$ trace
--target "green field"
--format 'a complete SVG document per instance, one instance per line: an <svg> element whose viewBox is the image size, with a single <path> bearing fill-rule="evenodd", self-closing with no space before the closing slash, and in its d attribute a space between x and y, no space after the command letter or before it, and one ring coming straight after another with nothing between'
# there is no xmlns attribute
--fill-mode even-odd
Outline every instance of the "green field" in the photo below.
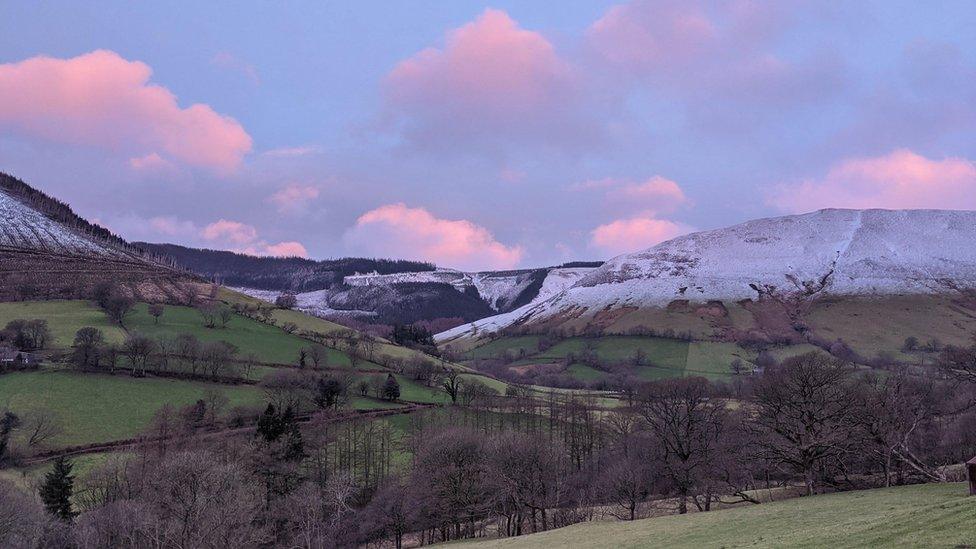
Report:
<svg viewBox="0 0 976 549"><path fill-rule="evenodd" d="M743 348L733 342L687 340L648 336L607 336L564 339L542 353L538 351L539 336L520 336L497 339L467 352L464 356L469 361L507 356L520 358L511 363L512 367L555 364L563 363L572 354L578 358L587 346L591 347L600 360L609 364L629 362L639 349L644 355L644 365L633 368L630 373L641 379L653 380L684 376L700 376L717 380L726 379L731 375L729 365L735 360L740 360L747 366L756 360L757 351ZM564 372L579 381L590 382L606 376L604 371L574 361ZM820 349L812 345L803 344L770 348L771 353L778 360Z"/></svg>
<svg viewBox="0 0 976 549"><path fill-rule="evenodd" d="M973 547L976 542L976 497L967 497L967 487L961 483L910 486L851 492L800 498L753 506L702 513L646 519L632 522L589 522L533 535L458 544L487 549L494 547L530 548L568 547L609 548L740 548L905 547Z"/></svg>
<svg viewBox="0 0 976 549"><path fill-rule="evenodd" d="M110 322L101 310L87 301L78 300L60 301L26 302L0 302L0 329L13 319L46 319L53 339L49 347L62 349L70 347L78 329L88 326L96 327L102 330L108 341L118 343L122 342L125 336L123 331L116 325Z"/></svg>
<svg viewBox="0 0 976 549"><path fill-rule="evenodd" d="M239 349L239 356L243 358L252 353L262 362L296 365L298 358L298 349L311 343L295 335L286 333L280 328L234 314L226 327L208 328L204 326L199 313L194 308L166 305L157 325L147 311L148 305L139 303L125 321L126 328L131 332L137 332L156 337L172 337L182 333L190 333L202 341L225 341L234 345ZM334 367L351 367L351 362L346 354L336 350L327 348L328 365Z"/></svg>
<svg viewBox="0 0 976 549"><path fill-rule="evenodd" d="M538 339L537 335L499 339L470 351L465 355L468 360L503 356L507 351L511 354L523 349L525 354L515 362L512 366L526 366L540 364L551 364L563 362L572 354L578 357L589 345L601 360L611 364L629 362L639 349L644 355L644 366L634 367L633 374L641 378L649 380L688 375L700 375L713 378L728 376L728 366L732 360L740 356L747 361L755 355L731 343L709 342L691 342L670 338L635 336L606 336L594 338L570 338L559 342L546 351L537 352ZM575 361L567 368L566 373L581 381L591 381L604 377L606 373Z"/></svg>
<svg viewBox="0 0 976 549"><path fill-rule="evenodd" d="M297 310L275 309L272 314L279 327L288 321L296 325L299 332L306 331L328 334L336 332L345 332L349 329L336 323L307 314ZM398 346L381 339L377 343L376 354L396 358L404 359L418 356L425 357L421 352ZM229 304L237 303L253 305L266 302L226 288L221 287L218 292L218 298Z"/></svg>
<svg viewBox="0 0 976 549"><path fill-rule="evenodd" d="M234 386L159 378L135 378L124 375L83 374L60 370L41 370L32 372L17 372L0 376L0 407L10 408L16 412L42 407L52 410L59 415L64 426L64 434L51 441L52 446L76 445L129 438L136 435L148 424L156 410L167 404L179 407L190 404L203 397L207 389L217 388L229 398L228 408L240 405L260 405L265 401L261 390L253 386Z"/></svg>
<svg viewBox="0 0 976 549"><path fill-rule="evenodd" d="M64 434L51 441L50 445L56 447L102 442L131 438L147 426L156 411L166 404L178 407L193 403L202 398L208 389L221 390L229 399L227 410L235 406L264 406L265 396L261 388L251 385L231 385L160 378L134 378L124 374L116 375L82 373L53 369L43 369L38 371L9 373L0 377L0 409L8 408L16 412L39 408L52 409L63 422ZM443 392L432 393L411 381L401 379L401 399L422 402L443 402ZM396 407L401 404L354 396L348 405L354 409L378 409Z"/></svg>

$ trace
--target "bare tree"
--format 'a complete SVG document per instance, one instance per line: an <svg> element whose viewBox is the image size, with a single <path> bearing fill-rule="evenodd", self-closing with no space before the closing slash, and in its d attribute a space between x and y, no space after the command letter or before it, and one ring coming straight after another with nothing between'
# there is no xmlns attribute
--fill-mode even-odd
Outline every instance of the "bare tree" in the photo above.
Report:
<svg viewBox="0 0 976 549"><path fill-rule="evenodd" d="M926 426L938 415L936 397L931 380L913 379L904 368L889 375L870 374L860 379L857 385L857 397L853 403L856 411L855 420L865 436L865 449L882 469L885 486L892 486L893 465L903 464L930 481L946 481L945 471L930 465L922 456L924 449L919 446L925 443L921 435Z"/></svg>
<svg viewBox="0 0 976 549"><path fill-rule="evenodd" d="M10 480L0 479L0 547L41 547L45 534L52 526L53 522L48 516L41 505L34 499L21 492Z"/></svg>
<svg viewBox="0 0 976 549"><path fill-rule="evenodd" d="M20 415L21 419L19 430L26 446L30 448L43 447L45 443L58 436L64 432L63 420L55 411L43 407L29 410Z"/></svg>
<svg viewBox="0 0 976 549"><path fill-rule="evenodd" d="M206 390L204 394L204 400L206 404L206 411L209 424L213 426L229 403L229 399L224 391L212 388Z"/></svg>
<svg viewBox="0 0 976 549"><path fill-rule="evenodd" d="M148 312L154 319L154 323L158 324L160 318L164 312L164 308L163 304L159 303L150 303L148 306Z"/></svg>
<svg viewBox="0 0 976 549"><path fill-rule="evenodd" d="M662 472L679 498L679 513L686 513L689 498L695 495L694 489L701 484L702 479L710 476L714 465L720 457L722 431L725 426L727 412L724 404L711 398L707 380L700 378L678 378L648 384L638 393L638 411L644 419L660 453Z"/></svg>
<svg viewBox="0 0 976 549"><path fill-rule="evenodd" d="M762 456L803 476L808 495L818 492L820 482L817 472L831 460L841 457L849 451L857 440L853 393L849 381L849 367L847 363L818 352L813 352L785 360L781 365L766 369L756 383L755 392L757 439Z"/></svg>
<svg viewBox="0 0 976 549"><path fill-rule="evenodd" d="M133 373L141 375L145 374L158 347L157 343L149 337L137 333L133 333L128 336L122 346L122 352L127 358L132 369Z"/></svg>
<svg viewBox="0 0 976 549"><path fill-rule="evenodd" d="M109 298L106 302L104 307L105 311L109 318L120 325L124 325L124 319L130 314L133 309L135 302L132 298L120 294L116 294Z"/></svg>
<svg viewBox="0 0 976 549"><path fill-rule="evenodd" d="M463 385L463 379L455 368L448 367L444 367L439 376L440 383L442 387L451 399L452 403L457 403L460 395L461 386Z"/></svg>

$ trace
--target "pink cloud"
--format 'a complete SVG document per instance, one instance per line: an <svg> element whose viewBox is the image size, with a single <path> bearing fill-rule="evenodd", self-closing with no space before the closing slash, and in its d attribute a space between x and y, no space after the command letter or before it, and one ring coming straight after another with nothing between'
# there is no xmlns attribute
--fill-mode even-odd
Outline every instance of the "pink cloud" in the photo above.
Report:
<svg viewBox="0 0 976 549"><path fill-rule="evenodd" d="M252 226L240 222L221 219L217 221L209 224L201 230L201 235L206 239L211 241L218 240L228 241L235 244L246 244L254 241L257 237L257 230Z"/></svg>
<svg viewBox="0 0 976 549"><path fill-rule="evenodd" d="M671 212L680 206L688 203L688 199L681 188L675 181L659 176L653 176L643 181L636 181L613 178L606 178L581 182L569 187L575 191L597 191L602 193L605 206L619 216L623 212L641 212L641 214L653 217L654 213Z"/></svg>
<svg viewBox="0 0 976 549"><path fill-rule="evenodd" d="M290 184L275 193L269 197L270 201L276 204L278 211L282 213L293 213L303 211L309 201L313 200L319 196L320 190L314 186L294 184Z"/></svg>
<svg viewBox="0 0 976 549"><path fill-rule="evenodd" d="M20 132L26 136L55 142L99 147L135 156L156 154L162 160L164 156L189 165L227 172L239 166L245 154L251 150L252 139L240 124L230 117L220 115L207 105L197 103L181 109L172 93L164 87L149 83L152 69L142 62L126 60L113 51L99 50L68 59L39 56L13 63L0 64L0 126Z"/></svg>
<svg viewBox="0 0 976 549"><path fill-rule="evenodd" d="M244 253L251 255L282 257L300 257L307 258L308 254L307 250L301 243L294 241L287 241L274 244L269 244L259 243L258 245L249 247L244 250Z"/></svg>
<svg viewBox="0 0 976 549"><path fill-rule="evenodd" d="M505 269L515 267L524 255L520 246L507 246L497 241L488 230L467 220L449 220L436 218L424 208L409 208L403 203L382 206L361 215L354 226L346 235L347 242L354 247L379 256L421 259L456 268L474 270L488 268Z"/></svg>
<svg viewBox="0 0 976 549"><path fill-rule="evenodd" d="M641 250L691 231L689 227L668 220L656 219L648 217L637 217L626 219L621 219L596 227L591 233L590 246L613 256Z"/></svg>
<svg viewBox="0 0 976 549"><path fill-rule="evenodd" d="M830 168L824 177L805 181L792 185L782 185L774 190L768 202L786 211L802 212L831 207L907 209L915 208L954 209L976 209L976 165L967 159L950 157L942 160L932 160L906 149L900 149L879 157L857 158L845 160Z"/></svg>
<svg viewBox="0 0 976 549"><path fill-rule="evenodd" d="M250 255L286 257L309 257L306 249L301 243L294 241L287 241L275 243L269 243L259 237L258 232L253 226L236 221L221 219L207 225L200 231L200 235L209 242L229 250Z"/></svg>
<svg viewBox="0 0 976 549"><path fill-rule="evenodd" d="M474 21L449 32L443 48L428 48L401 62L391 71L386 80L386 98L389 115L404 131L409 140L454 145L459 139L499 145L520 138L544 138L548 141L567 145L569 140L578 141L580 134L589 124L579 116L577 78L572 67L557 54L552 44L539 33L523 29L504 11L488 9Z"/></svg>
<svg viewBox="0 0 976 549"><path fill-rule="evenodd" d="M612 7L587 30L586 36L589 43L598 53L612 63L636 70L650 70L685 63L709 52L718 40L718 31L703 9L692 2L645 2L637 1Z"/></svg>
<svg viewBox="0 0 976 549"><path fill-rule="evenodd" d="M608 197L615 200L632 201L638 201L649 206L656 204L664 208L670 208L682 203L687 200L682 190L676 182L659 176L655 176L639 183L626 183L617 186L608 191Z"/></svg>
<svg viewBox="0 0 976 549"><path fill-rule="evenodd" d="M160 156L158 153L153 152L144 156L130 158L128 161L129 166L134 170L142 172L156 172L173 170L175 168L173 164Z"/></svg>

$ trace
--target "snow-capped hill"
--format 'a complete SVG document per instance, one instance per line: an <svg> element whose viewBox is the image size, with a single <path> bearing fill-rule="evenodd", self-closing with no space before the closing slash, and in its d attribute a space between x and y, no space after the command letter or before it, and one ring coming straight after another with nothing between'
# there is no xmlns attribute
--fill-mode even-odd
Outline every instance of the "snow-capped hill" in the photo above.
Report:
<svg viewBox="0 0 976 549"><path fill-rule="evenodd" d="M78 255L92 255L115 258L127 256L122 250L58 223L0 189L0 247L23 250L30 250L57 254Z"/></svg>
<svg viewBox="0 0 976 549"><path fill-rule="evenodd" d="M688 234L639 252L618 256L583 276L576 284L548 299L496 317L492 317L439 334L437 339L445 341L570 314L577 317L625 307L664 307L676 300L703 301L715 300L732 301L763 298L814 299L820 296L918 294L929 294L976 287L976 212L929 210L852 210L828 209L807 214L755 220L727 228Z"/></svg>
<svg viewBox="0 0 976 549"><path fill-rule="evenodd" d="M89 298L97 286L109 281L129 294L142 300L177 303L187 303L207 294L209 287L170 263L152 256L105 229L76 215L68 205L7 174L0 173L0 301Z"/></svg>
<svg viewBox="0 0 976 549"><path fill-rule="evenodd" d="M449 284L462 293L473 287L493 311L503 312L522 304L547 298L570 286L587 273L594 269L590 267L556 267L539 269L506 271L464 272L451 269L438 269L433 271L380 274L375 273L350 275L344 278L345 284L353 287L374 286L387 286L406 283L436 283Z"/></svg>

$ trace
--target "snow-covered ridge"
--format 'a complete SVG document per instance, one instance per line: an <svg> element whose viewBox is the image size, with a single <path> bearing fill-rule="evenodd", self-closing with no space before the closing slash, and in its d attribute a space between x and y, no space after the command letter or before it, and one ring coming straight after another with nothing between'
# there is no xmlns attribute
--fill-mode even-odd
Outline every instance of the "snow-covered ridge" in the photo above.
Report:
<svg viewBox="0 0 976 549"><path fill-rule="evenodd" d="M110 258L127 258L129 255L115 247L57 223L13 197L0 190L0 247L11 248L59 254L94 256Z"/></svg>
<svg viewBox="0 0 976 549"><path fill-rule="evenodd" d="M586 274L574 285L544 301L533 303L504 315L484 319L438 334L437 339L446 341L525 322L547 319L569 310L597 311L622 307L662 307L679 298L694 301L755 299L763 294L808 299L829 295L877 295L941 293L961 288L976 288L976 212L932 210L850 210L828 209L807 214L754 220L727 228L688 234L636 253L621 255Z"/></svg>
<svg viewBox="0 0 976 549"><path fill-rule="evenodd" d="M547 299L569 287L593 269L592 267L561 267L530 270L469 273L450 269L439 269L435 271L399 273L382 275L375 273L350 275L344 278L345 284L354 288L385 287L400 283L443 283L451 285L460 292L476 289L481 299L496 311L508 311L520 300L528 300L532 303ZM357 299L341 288L295 293L298 309L313 315L324 317L341 316L351 316L366 319L377 316L376 311L362 309L369 308L368 303ZM248 288L233 288L237 291L271 302L283 292ZM397 294L394 290L384 299L397 300Z"/></svg>
<svg viewBox="0 0 976 549"><path fill-rule="evenodd" d="M594 268L579 267L577 268L553 268L542 274L539 270L528 270L493 272L464 272L451 269L438 269L434 271L385 274L381 275L376 273L351 275L344 278L345 285L354 286L387 285L401 283L445 283L454 286L457 290L462 292L469 288L474 287L482 299L493 309L497 311L505 310L537 281L537 277L544 276L535 300L547 298L561 291Z"/></svg>

